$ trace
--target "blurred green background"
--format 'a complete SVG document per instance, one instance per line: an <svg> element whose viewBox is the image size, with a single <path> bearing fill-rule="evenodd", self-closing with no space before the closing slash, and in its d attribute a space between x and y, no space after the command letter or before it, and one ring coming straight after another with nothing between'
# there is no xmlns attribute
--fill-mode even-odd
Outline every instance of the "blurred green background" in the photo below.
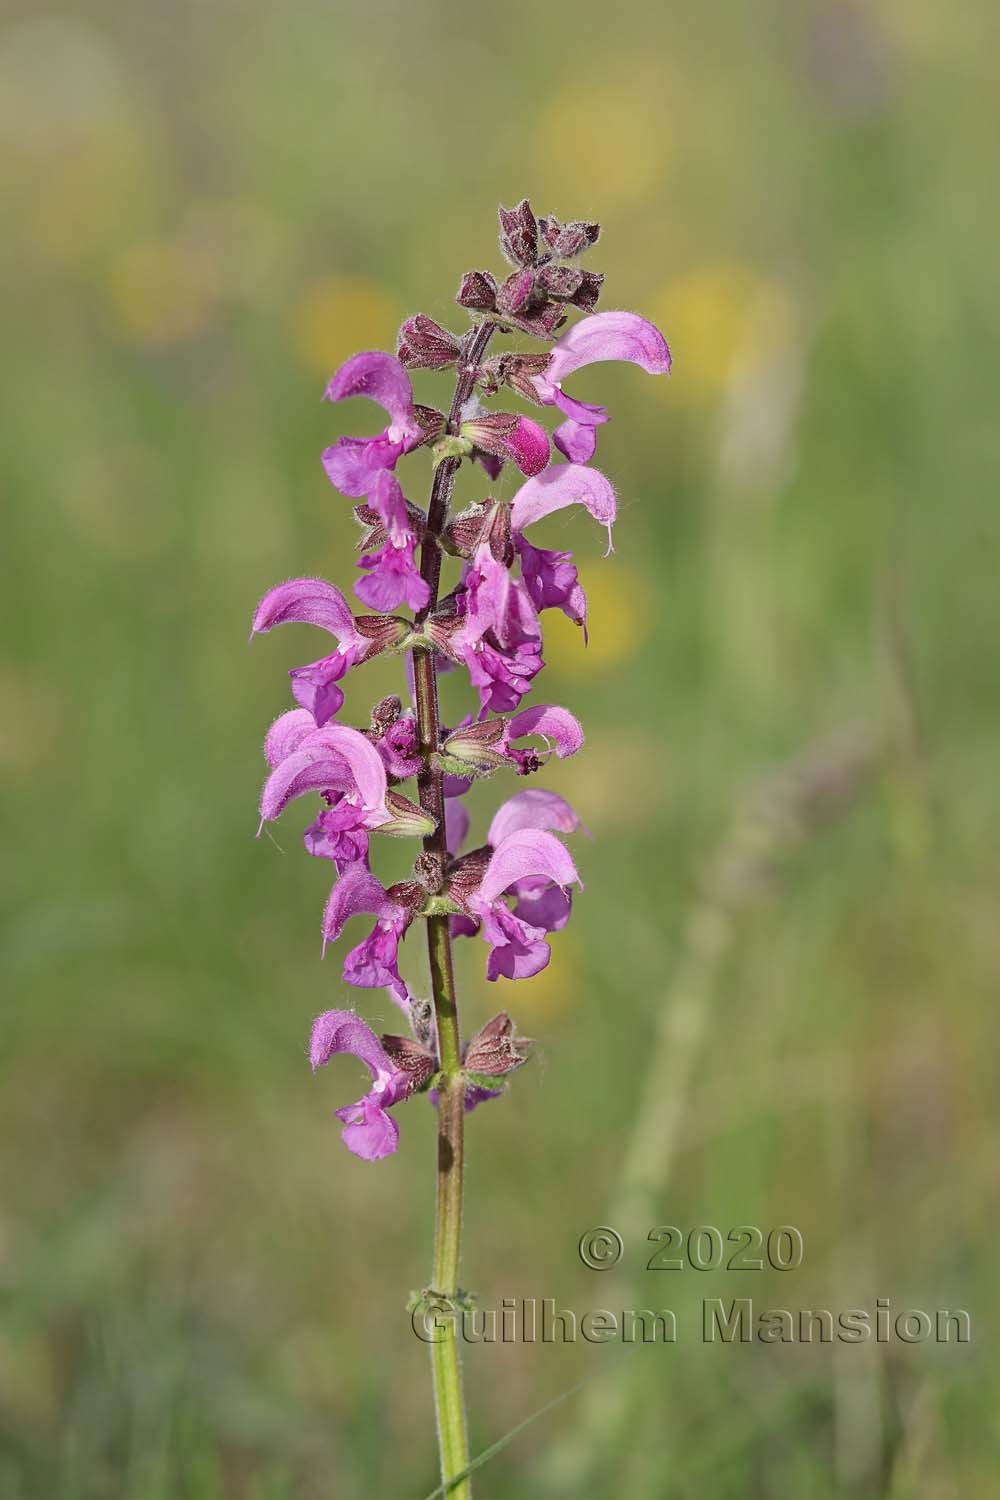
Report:
<svg viewBox="0 0 1000 1500"><path fill-rule="evenodd" d="M584 515L552 518L539 540L577 548L593 614L590 651L562 616L550 621L543 701L564 702L586 721L586 751L541 780L572 799L594 836L575 845L586 887L546 974L517 986L485 984L481 943L460 953L463 1011L470 1029L505 1004L541 1047L505 1101L471 1117L465 1280L487 1306L530 1295L576 1309L672 1306L681 1327L674 1347L478 1345L465 1355L474 1452L583 1378L588 1384L521 1434L478 1477L481 1496L945 1497L998 1495L996 1316L998 879L997 458L996 14L992 1L879 0L549 7L178 0L65 7L12 0L0 31L0 148L5 182L0 727L4 820L2 1089L0 1093L0 1493L11 1500L248 1500L427 1493L436 1481L427 1361L403 1305L429 1275L434 1155L432 1111L419 1100L400 1111L402 1150L374 1168L345 1153L332 1112L358 1085L351 1059L312 1079L303 1054L312 1015L349 1002L388 1022L380 996L344 992L336 958L319 963L326 869L300 852L297 814L254 842L263 729L289 703L285 670L320 649L306 628L245 645L252 606L272 582L314 570L350 588L355 523L318 464L322 446L371 422L371 408L320 403L325 379L356 348L391 347L400 318L419 309L462 328L452 297L464 269L496 263L494 206L528 193L537 211L600 217L606 306L639 309L662 325L676 357L670 382L612 365L581 373L572 393L611 406L597 459L621 493L614 558ZM968 1308L971 1345L704 1346L698 1333L701 1298L749 1296L760 1306ZM805 1261L796 1272L645 1272L651 1225L798 1225ZM608 1222L626 1235L622 1265L598 1275L576 1257L580 1234ZM384 663L352 676L345 715L359 720L396 677ZM416 497L430 472L419 454L400 473ZM477 789L478 825L511 785ZM443 403L445 383L422 375L417 394Z"/></svg>

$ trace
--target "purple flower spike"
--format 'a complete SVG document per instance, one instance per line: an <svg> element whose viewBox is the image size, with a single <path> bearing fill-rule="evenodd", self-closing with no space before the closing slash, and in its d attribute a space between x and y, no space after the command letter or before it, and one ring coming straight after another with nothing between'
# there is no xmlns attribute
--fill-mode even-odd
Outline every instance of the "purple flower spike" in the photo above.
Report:
<svg viewBox="0 0 1000 1500"><path fill-rule="evenodd" d="M383 469L376 476L368 504L381 520L387 538L379 549L362 557L357 565L368 572L355 585L355 593L373 610L384 613L397 609L403 601L415 612L424 608L430 596L429 585L421 576L415 560L415 549L418 537L411 523L402 489L394 475Z"/></svg>
<svg viewBox="0 0 1000 1500"><path fill-rule="evenodd" d="M539 882L544 888L555 887L564 893L569 884L582 884L571 857L559 840L547 831L523 828L508 835L493 852L479 888L469 899L470 910L481 920L480 933L491 948L487 969L487 979L493 981L502 976L512 979L532 977L546 967L551 955L545 935L550 928L529 923L510 910L501 898L509 890L519 888L527 882Z"/></svg>
<svg viewBox="0 0 1000 1500"><path fill-rule="evenodd" d="M572 463L587 463L596 449L596 427L609 420L606 408L574 400L562 391L562 381L579 368L602 361L617 360L632 362L650 374L670 374L671 356L666 341L655 325L635 314L610 310L583 318L567 330L554 345L550 362L543 374L534 377L533 384L539 401L546 405L556 405L568 418L553 434L553 442Z"/></svg>
<svg viewBox="0 0 1000 1500"><path fill-rule="evenodd" d="M616 517L616 493L610 481L598 470L573 463L551 467L545 473L530 479L519 489L512 502L511 523L515 534L522 534L530 526L545 516L574 503L582 504L608 531L608 553L612 551L612 526Z"/></svg>
<svg viewBox="0 0 1000 1500"><path fill-rule="evenodd" d="M323 452L323 464L331 483L345 495L358 498L370 494L379 471L393 469L401 456L419 445L426 437L415 414L412 386L406 370L399 360L383 352L365 352L351 357L332 377L325 394L328 400L337 401L358 395L367 396L382 406L391 420L387 430L371 438L342 437Z"/></svg>
<svg viewBox="0 0 1000 1500"><path fill-rule="evenodd" d="M317 725L323 725L343 704L344 696L337 684L350 668L362 660L371 650L373 642L358 632L349 602L334 586L319 578L299 578L279 585L264 596L254 616L251 637L285 623L308 623L318 626L336 637L339 643L338 652L290 672L293 695L298 703L312 714Z"/></svg>
<svg viewBox="0 0 1000 1500"><path fill-rule="evenodd" d="M363 913L377 916L376 926L363 942L345 956L342 976L346 982L362 988L386 988L405 1011L409 1012L409 993L397 967L398 944L412 919L412 913L405 907L393 901L377 879L360 865L346 870L332 890L325 910L323 926L324 945L339 938L345 924L353 916Z"/></svg>
<svg viewBox="0 0 1000 1500"><path fill-rule="evenodd" d="M310 1041L310 1061L313 1071L326 1064L338 1053L348 1053L357 1057L368 1067L372 1078L371 1090L354 1104L337 1109L336 1114L344 1124L342 1139L352 1153L366 1161L374 1161L391 1154L398 1148L399 1126L385 1111L406 1098L411 1090L408 1073L396 1067L371 1029L350 1011L328 1011L317 1017L313 1025Z"/></svg>

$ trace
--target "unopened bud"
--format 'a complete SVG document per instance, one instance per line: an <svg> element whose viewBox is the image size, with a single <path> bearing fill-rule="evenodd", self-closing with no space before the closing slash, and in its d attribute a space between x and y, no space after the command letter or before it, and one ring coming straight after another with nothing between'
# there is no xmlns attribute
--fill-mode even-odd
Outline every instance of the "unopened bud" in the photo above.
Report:
<svg viewBox="0 0 1000 1500"><path fill-rule="evenodd" d="M465 273L455 300L461 305L471 310L484 311L491 311L495 309L498 286L496 280L490 272L476 270Z"/></svg>
<svg viewBox="0 0 1000 1500"><path fill-rule="evenodd" d="M544 372L553 357L547 353L528 355L517 354L502 357L502 375L507 385L523 398L540 405L538 394L533 381Z"/></svg>
<svg viewBox="0 0 1000 1500"><path fill-rule="evenodd" d="M423 1089L438 1070L438 1062L434 1054L411 1038L392 1034L382 1034L381 1041L383 1048L396 1067L408 1075L411 1092L418 1092Z"/></svg>
<svg viewBox="0 0 1000 1500"><path fill-rule="evenodd" d="M446 528L442 536L442 541L445 547L451 554L467 559L471 557L483 533L484 522L491 509L497 502L491 497L487 497L484 501L475 503L468 509L455 518Z"/></svg>
<svg viewBox="0 0 1000 1500"><path fill-rule="evenodd" d="M549 295L568 301L578 289L583 281L584 273L580 268L564 265L550 264L540 269L537 274L538 283Z"/></svg>
<svg viewBox="0 0 1000 1500"><path fill-rule="evenodd" d="M547 466L550 454L548 435L540 425L529 418L507 412L492 412L485 409L475 396L462 408L461 435L470 442L479 453L489 455L496 459L514 462L522 473L529 476L540 473Z"/></svg>
<svg viewBox="0 0 1000 1500"><path fill-rule="evenodd" d="M570 299L573 305L583 311L589 312L595 308L599 299L601 287L605 278L603 274L584 270L581 283Z"/></svg>
<svg viewBox="0 0 1000 1500"><path fill-rule="evenodd" d="M506 1012L501 1012L488 1022L467 1045L464 1059L465 1067L469 1072L491 1078L507 1074L523 1064L533 1043L533 1039L518 1036L513 1022Z"/></svg>
<svg viewBox="0 0 1000 1500"><path fill-rule="evenodd" d="M390 820L377 826L373 832L393 837L425 837L437 828L437 820L409 800L390 788L385 795L385 805L390 814Z"/></svg>
<svg viewBox="0 0 1000 1500"><path fill-rule="evenodd" d="M443 768L453 775L470 776L489 774L508 761L505 743L507 721L501 718L493 718L476 722L453 731L445 740L438 758Z"/></svg>
<svg viewBox="0 0 1000 1500"><path fill-rule="evenodd" d="M500 227L499 244L504 257L514 266L531 266L535 264L538 252L538 239L537 224L528 200L524 199L513 209L498 208Z"/></svg>
<svg viewBox="0 0 1000 1500"><path fill-rule="evenodd" d="M523 314L529 309L535 292L535 276L531 269L525 268L510 275L500 288L496 300L497 309L502 313Z"/></svg>
<svg viewBox="0 0 1000 1500"><path fill-rule="evenodd" d="M460 352L460 341L451 333L425 314L419 313L403 322L397 338L397 358L408 368L442 369L456 363Z"/></svg>
<svg viewBox="0 0 1000 1500"><path fill-rule="evenodd" d="M549 215L538 220L538 226L544 240L554 254L562 258L572 258L584 252L596 244L601 232L601 225L595 222L575 221L564 224Z"/></svg>
<svg viewBox="0 0 1000 1500"><path fill-rule="evenodd" d="M367 661L386 651L400 648L412 630L412 623L400 617L382 614L384 615L363 615L354 617L354 625L357 632L371 643L363 659Z"/></svg>

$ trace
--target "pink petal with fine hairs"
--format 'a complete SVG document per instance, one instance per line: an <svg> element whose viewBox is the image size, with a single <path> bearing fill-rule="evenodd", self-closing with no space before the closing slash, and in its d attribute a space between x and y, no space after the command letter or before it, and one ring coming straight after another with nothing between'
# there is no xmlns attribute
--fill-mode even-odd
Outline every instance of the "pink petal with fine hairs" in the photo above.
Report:
<svg viewBox="0 0 1000 1500"><path fill-rule="evenodd" d="M396 1070L375 1034L365 1022L352 1012L341 1010L330 1010L316 1017L312 1027L310 1039L310 1063L313 1070L328 1063L331 1057L339 1053L349 1053L357 1057L367 1065L374 1076L381 1072L390 1073Z"/></svg>
<svg viewBox="0 0 1000 1500"><path fill-rule="evenodd" d="M340 755L300 750L282 759L267 779L262 790L259 810L261 823L277 819L292 800L304 794L329 790L354 790L354 781L350 767Z"/></svg>
<svg viewBox="0 0 1000 1500"><path fill-rule="evenodd" d="M299 749L302 739L316 730L316 723L312 713L305 709L299 708L285 713L273 722L268 731L265 739L264 752L269 765L273 768Z"/></svg>
<svg viewBox="0 0 1000 1500"><path fill-rule="evenodd" d="M385 798L387 783L384 762L373 744L358 731L345 725L332 724L316 730L302 741L299 749L305 753L331 753L342 758L349 768L366 809L376 812L385 812Z"/></svg>
<svg viewBox="0 0 1000 1500"><path fill-rule="evenodd" d="M566 420L553 431L553 444L571 463L582 464L589 463L597 448L596 427L582 424L574 420Z"/></svg>
<svg viewBox="0 0 1000 1500"><path fill-rule="evenodd" d="M491 904L512 885L522 880L541 876L562 887L574 883L582 885L573 860L564 846L554 835L545 831L523 828L509 835L495 850L487 867L478 895L482 902Z"/></svg>
<svg viewBox="0 0 1000 1500"><path fill-rule="evenodd" d="M284 583L269 591L260 602L253 620L252 634L263 633L283 623L309 623L326 630L339 639L356 635L351 607L342 593L325 580L317 578L297 578Z"/></svg>
<svg viewBox="0 0 1000 1500"><path fill-rule="evenodd" d="M649 374L668 374L671 367L671 356L666 340L654 324L636 314L622 311L606 311L583 318L566 331L555 344L550 363L536 384L550 388L580 367L603 361L618 360L634 363Z"/></svg>
<svg viewBox="0 0 1000 1500"><path fill-rule="evenodd" d="M397 358L380 351L370 351L354 355L340 367L329 382L325 394L327 399L338 401L354 396L365 396L381 405L389 416L394 426L410 428L414 423L412 384L405 368Z"/></svg>
<svg viewBox="0 0 1000 1500"><path fill-rule="evenodd" d="M546 515L575 503L583 504L591 515L607 528L611 551L611 527L616 517L616 495L613 485L599 470L572 463L548 468L544 473L527 480L513 498L511 520L514 531L520 533Z"/></svg>
<svg viewBox="0 0 1000 1500"><path fill-rule="evenodd" d="M580 826L580 820L572 806L558 794L542 788L532 787L516 794L503 803L494 816L486 840L494 849L510 834L526 828L571 832Z"/></svg>
<svg viewBox="0 0 1000 1500"><path fill-rule="evenodd" d="M356 865L347 869L332 889L326 905L323 924L324 941L329 942L338 939L347 921L357 914L370 914L388 921L402 914L402 909L391 902L383 886L363 865Z"/></svg>
<svg viewBox="0 0 1000 1500"><path fill-rule="evenodd" d="M565 758L577 752L584 742L583 730L575 716L563 708L549 705L535 705L516 713L508 722L507 739L514 740L533 733L543 736L551 741L558 758Z"/></svg>

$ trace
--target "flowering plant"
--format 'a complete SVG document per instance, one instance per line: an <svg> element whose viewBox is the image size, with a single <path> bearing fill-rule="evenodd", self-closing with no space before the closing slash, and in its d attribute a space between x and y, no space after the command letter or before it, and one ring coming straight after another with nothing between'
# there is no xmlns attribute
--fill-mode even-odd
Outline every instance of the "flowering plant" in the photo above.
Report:
<svg viewBox="0 0 1000 1500"><path fill-rule="evenodd" d="M600 236L598 223L536 218L527 200L500 211L500 249L512 269L504 281L478 269L463 276L456 301L474 315L470 330L457 336L422 313L403 322L395 353L357 353L334 374L325 393L332 402L364 395L385 409L389 426L372 437L342 437L322 454L333 487L354 500L362 532L356 594L373 613L355 615L345 596L325 580L303 576L267 592L253 617L254 636L285 622L307 622L334 637L335 651L289 672L295 706L273 722L264 742L269 769L260 800L261 827L302 796L317 800L304 837L306 851L332 865L334 880L323 918L324 949L357 913L375 918L371 932L343 958L343 979L353 987L385 989L403 1014L407 1031L380 1037L351 1010L330 1010L316 1018L309 1046L313 1070L345 1051L359 1058L371 1075L363 1097L337 1110L347 1149L370 1162L398 1149L396 1107L422 1092L437 1106L439 1138L435 1254L428 1301L454 1305L458 1293L465 1113L501 1095L531 1046L503 1010L463 1045L452 964L452 940L478 936L488 947L486 978L516 980L538 974L550 961L549 935L565 926L580 876L562 837L580 826L574 809L558 794L531 785L502 802L482 843L466 851L471 819L461 799L476 778L507 770L525 778L581 748L584 731L567 708L522 703L543 667L541 613L557 607L586 632L587 600L570 553L539 548L527 536L535 522L561 508L580 503L612 536L617 500L611 481L589 464L608 411L565 394L562 381L588 363L629 360L652 375L670 372L670 350L657 328L632 312L595 312L604 277L577 264ZM467 1496L469 1460L457 1346L453 1332L431 1343L444 1491ZM365 729L340 723L344 677L365 662L388 651L406 657L410 704L395 695L375 704ZM509 463L526 477L510 501L489 495L453 517L449 506L461 462L477 461L494 484ZM371 871L371 840L377 835L423 839L410 878L385 888ZM438 672L449 665L464 666L479 702L460 724L446 728L439 715ZM431 999L412 995L398 968L398 946L416 922L427 928ZM427 511L407 498L394 471L406 453L430 445L435 472ZM448 413L415 403L409 369L455 370L455 389ZM535 419L485 405L505 388L537 407L556 407L564 418L551 437L564 461L552 462L548 433ZM542 341L542 351L487 353L495 336L521 333ZM444 555L462 565L450 593L440 593ZM414 780L415 800L398 788Z"/></svg>

